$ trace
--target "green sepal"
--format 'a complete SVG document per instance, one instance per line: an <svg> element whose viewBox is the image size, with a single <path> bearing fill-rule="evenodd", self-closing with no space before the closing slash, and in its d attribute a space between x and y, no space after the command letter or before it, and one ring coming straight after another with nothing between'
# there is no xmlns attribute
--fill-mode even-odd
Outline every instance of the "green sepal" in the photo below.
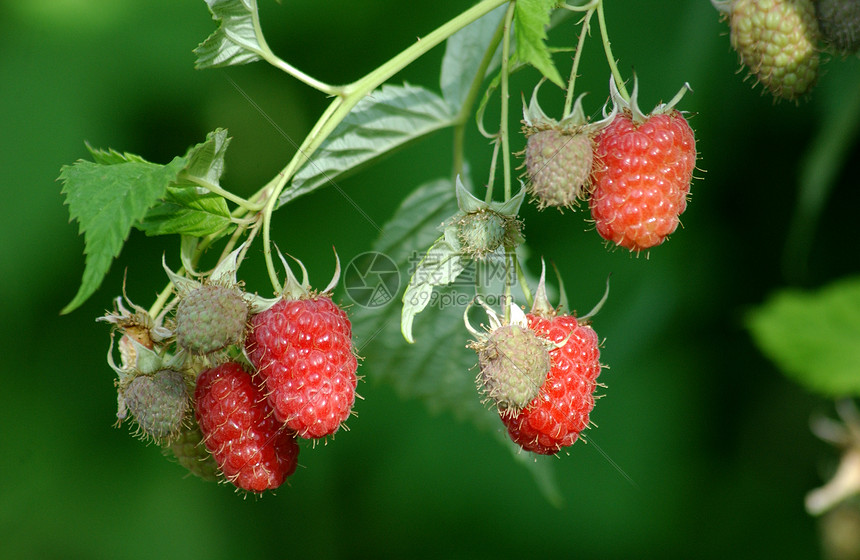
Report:
<svg viewBox="0 0 860 560"><path fill-rule="evenodd" d="M430 302L434 287L450 285L465 268L455 227L451 226L445 228L444 234L430 247L413 274L402 298L401 329L404 338L410 343L415 342L412 332L412 327L415 316L426 308Z"/></svg>
<svg viewBox="0 0 860 560"><path fill-rule="evenodd" d="M525 189L521 188L519 192L506 202L501 202L495 201L488 203L476 197L469 192L468 188L464 185L458 175L455 182L455 189L459 209L463 214L467 214L476 212L489 210L510 218L516 218L525 196Z"/></svg>

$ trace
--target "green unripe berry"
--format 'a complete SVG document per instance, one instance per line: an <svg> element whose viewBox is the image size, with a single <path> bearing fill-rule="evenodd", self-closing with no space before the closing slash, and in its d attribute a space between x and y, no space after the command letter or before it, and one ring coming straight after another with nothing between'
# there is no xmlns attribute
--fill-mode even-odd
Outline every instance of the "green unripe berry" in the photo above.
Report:
<svg viewBox="0 0 860 560"><path fill-rule="evenodd" d="M208 354L242 342L246 328L249 311L249 307L240 290L214 284L203 285L187 294L179 303L176 314L176 335L178 345L194 354Z"/></svg>
<svg viewBox="0 0 860 560"><path fill-rule="evenodd" d="M478 378L478 384L483 392L496 403L500 411L515 413L526 407L539 392L551 368L551 360L546 342L537 337L533 331L515 324L510 324L501 327L490 333L486 340L472 345L478 352L480 371Z"/></svg>
<svg viewBox="0 0 860 560"><path fill-rule="evenodd" d="M120 396L133 416L141 436L160 442L173 440L181 431L191 408L188 388L183 374L174 370L165 369L157 371L154 375L138 375L120 389Z"/></svg>
<svg viewBox="0 0 860 560"><path fill-rule="evenodd" d="M204 445L202 432L196 422L192 426L182 431L172 443L165 447L165 453L173 456L177 459L178 463L194 475L206 481L219 481L219 468L214 458Z"/></svg>
<svg viewBox="0 0 860 560"><path fill-rule="evenodd" d="M461 246L462 251L473 258L482 259L504 245L514 245L518 243L520 238L520 223L515 219L490 210L483 210L467 214L457 221L457 233Z"/></svg>
<svg viewBox="0 0 860 560"><path fill-rule="evenodd" d="M529 135L525 151L526 174L529 180L527 187L540 209L548 207L571 208L588 194L593 157L592 139L584 132L566 131L556 128L549 128L544 130L534 131Z"/></svg>
<svg viewBox="0 0 860 560"><path fill-rule="evenodd" d="M860 3L856 0L817 0L816 5L816 12L822 37L837 53L844 55L858 52L860 48Z"/></svg>

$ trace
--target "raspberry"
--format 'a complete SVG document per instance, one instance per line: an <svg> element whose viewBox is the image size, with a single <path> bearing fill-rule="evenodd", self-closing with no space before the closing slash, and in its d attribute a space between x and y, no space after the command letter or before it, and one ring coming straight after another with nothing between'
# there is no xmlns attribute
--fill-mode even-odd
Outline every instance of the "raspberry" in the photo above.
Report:
<svg viewBox="0 0 860 560"><path fill-rule="evenodd" d="M249 306L240 290L216 284L204 284L188 293L181 299L176 312L176 336L178 345L192 353L199 354L208 354L242 342L249 312Z"/></svg>
<svg viewBox="0 0 860 560"><path fill-rule="evenodd" d="M517 324L507 324L494 330L486 337L469 345L478 352L480 371L478 382L485 394L495 402L500 412L507 413L516 413L526 406L538 393L547 376L551 366L550 356L546 344L536 336L534 332Z"/></svg>
<svg viewBox="0 0 860 560"><path fill-rule="evenodd" d="M522 153L525 158L524 164L528 180L527 189L540 209L555 207L560 210L578 205L578 200L586 198L590 189L590 176L593 163L593 133L602 127L604 123L589 123L582 106L582 94L559 121L547 116L540 106L537 97L540 82L533 91L529 105L523 108L523 131L527 138L526 147Z"/></svg>
<svg viewBox="0 0 860 560"><path fill-rule="evenodd" d="M475 259L484 259L488 255L504 245L515 245L519 237L521 223L516 219L488 209L484 209L468 213L457 220L457 233L463 253Z"/></svg>
<svg viewBox="0 0 860 560"><path fill-rule="evenodd" d="M598 134L595 161L593 172L594 189L590 200L591 214L598 232L604 239L634 251L638 251L659 245L678 227L680 214L684 212L696 159L695 138L692 130L679 111L672 110L664 113L655 113L637 122L630 110L619 113L608 126Z"/></svg>
<svg viewBox="0 0 860 560"><path fill-rule="evenodd" d="M283 428L274 418L256 379L235 362L228 362L200 373L195 391L196 415L207 449L211 452L224 475L238 488L258 492L279 487L296 469L299 449L293 434Z"/></svg>
<svg viewBox="0 0 860 560"><path fill-rule="evenodd" d="M556 126L551 128L532 132L528 137L525 153L526 172L529 179L527 186L529 192L537 202L539 209L548 207L569 208L576 204L579 199L584 197L588 189L593 156L592 142L589 136L578 128L569 130Z"/></svg>
<svg viewBox="0 0 860 560"><path fill-rule="evenodd" d="M857 52L860 48L860 3L856 0L817 0L815 7L820 31L823 39L839 54L846 55Z"/></svg>
<svg viewBox="0 0 860 560"><path fill-rule="evenodd" d="M594 405L593 393L601 370L597 333L587 325L579 324L574 316L560 316L545 318L532 314L527 314L528 326L538 335L556 344L565 344L550 351L551 368L537 396L518 415L500 414L501 420L507 428L510 438L525 450L540 454L555 454L563 447L572 445L589 423L589 417Z"/></svg>
<svg viewBox="0 0 860 560"><path fill-rule="evenodd" d="M346 314L327 295L308 295L295 299L281 299L269 309L251 317L252 330L246 340L246 353L265 381L269 402L278 421L283 422L300 437L314 439L334 434L350 414L355 399L357 360L352 350L351 324Z"/></svg>
<svg viewBox="0 0 860 560"><path fill-rule="evenodd" d="M190 410L189 393L184 377L180 372L163 368L152 375L140 374L121 384L119 390L119 395L122 402L132 414L137 424L139 433L157 442L170 441L180 433Z"/></svg>
<svg viewBox="0 0 860 560"><path fill-rule="evenodd" d="M819 33L813 0L733 0L729 2L716 2L717 7L727 14L730 26L730 40L742 63L776 97L793 100L807 93L817 80L819 57L816 45Z"/></svg>
<svg viewBox="0 0 860 560"><path fill-rule="evenodd" d="M178 462L192 474L206 481L215 481L219 480L218 471L218 466L213 457L204 445L202 432L195 421L192 426L183 430L171 444L165 447L164 453L175 457Z"/></svg>

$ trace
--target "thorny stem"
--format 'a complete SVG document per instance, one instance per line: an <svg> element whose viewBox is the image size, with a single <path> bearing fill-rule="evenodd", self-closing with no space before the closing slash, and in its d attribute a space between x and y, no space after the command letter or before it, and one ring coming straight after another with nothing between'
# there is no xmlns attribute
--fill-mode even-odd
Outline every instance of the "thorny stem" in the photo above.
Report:
<svg viewBox="0 0 860 560"><path fill-rule="evenodd" d="M511 2L505 15L501 67L501 83L500 94L501 98L500 125L499 133L501 140L504 186L504 202L510 201L511 196L511 172L509 130L508 131L509 85L510 29L513 19L515 7L515 2ZM515 250L506 251L505 267L504 316L505 323L510 323L510 302L512 301L510 275L516 257Z"/></svg>
<svg viewBox="0 0 860 560"><path fill-rule="evenodd" d="M597 11L599 25L602 41L608 64L610 68L612 75L620 94L626 101L630 101L630 96L627 90L624 82L619 71L613 54L612 53L604 15L603 4L603 0L598 0Z"/></svg>
<svg viewBox="0 0 860 560"><path fill-rule="evenodd" d="M515 7L515 2L510 2L505 18L501 66L501 84L500 93L501 97L500 126L499 134L501 138L503 159L504 195L504 201L507 202L511 197L511 177L510 146L508 126L509 92L509 83L510 33Z"/></svg>
<svg viewBox="0 0 860 560"><path fill-rule="evenodd" d="M514 263L518 281L525 297L527 306L531 308L533 304L533 298L524 273L518 259L514 258Z"/></svg>
<svg viewBox="0 0 860 560"><path fill-rule="evenodd" d="M359 80L338 89L337 97L325 111L311 132L305 139L292 159L273 181L264 210L262 226L263 230L264 255L270 280L276 292L282 291L275 271L270 248L271 242L270 231L271 217L283 189L301 165L306 162L358 102L394 75L462 28L478 19L508 0L484 0L480 3L444 24Z"/></svg>
<svg viewBox="0 0 860 560"><path fill-rule="evenodd" d="M488 204L492 202L493 189L499 152L500 143L497 137L493 143L493 152L491 158L489 174L487 188L486 186L485 202Z"/></svg>
<svg viewBox="0 0 860 560"><path fill-rule="evenodd" d="M469 121L471 110L482 88L487 70L502 39L505 28L504 19L499 24L478 67L476 74L471 84L464 101L456 118L457 123L454 128L454 166L454 176L461 174L463 170L463 148L466 125Z"/></svg>
<svg viewBox="0 0 860 560"><path fill-rule="evenodd" d="M263 50L257 53L268 62L306 84L324 93L337 96L323 113L285 168L247 201L209 183L200 185L236 203L240 207L230 214L234 218L240 218L251 212L262 211L262 219L251 228L251 237L262 227L266 267L275 293L281 292L281 286L275 271L271 251L271 217L284 188L295 173L335 129L358 102L392 76L458 31L509 0L484 0L444 24L367 75L347 86L334 87L314 79L274 55L265 40L260 25L258 12L254 9L253 22L257 38ZM172 284L168 284L159 295L149 312L152 317L159 313L173 292ZM204 238L195 250L192 260L195 264L216 238L214 234ZM469 103L473 103L481 82L476 78L468 97ZM481 67L483 76L492 57L491 53ZM177 273L185 272L183 267Z"/></svg>
<svg viewBox="0 0 860 560"><path fill-rule="evenodd" d="M591 1L590 6L586 13L583 17L581 30L573 62L567 90L565 100L563 115L567 116L570 112L573 102L575 81L577 76L578 68L582 53L586 35L590 33L589 26L590 20L593 15L597 5L601 0Z"/></svg>
<svg viewBox="0 0 860 560"><path fill-rule="evenodd" d="M256 235L258 228L262 226L265 262L272 286L277 294L281 291L281 285L274 267L271 249L271 218L283 190L296 171L304 164L334 130L358 102L388 79L456 32L509 0L484 0L477 5L444 24L367 75L347 86L334 87L314 79L290 65L273 54L264 39L259 21L258 12L254 10L253 21L258 41L263 49L257 53L271 64L321 92L337 96L323 113L285 168L247 201L217 186L195 178L188 178L196 184L230 200L240 206L231 215L235 218L240 218L252 212L262 211L262 219L251 228L249 239ZM480 71L470 89L467 99L467 107L473 103L498 41L495 35L490 47L481 64ZM148 312L154 317L163 309L173 292L173 286L169 283L160 293ZM192 263L196 263L216 237L211 235L204 238L196 248L192 257ZM241 226L230 240L234 244L245 228ZM510 27L510 16L502 28L506 32ZM506 199L509 198L509 185L506 185ZM505 78L504 86L506 95L507 82ZM505 54L510 46L507 40ZM513 2L508 13L512 14ZM184 273L184 266L177 273ZM506 169L510 166L506 159ZM465 107L462 114L467 114Z"/></svg>
<svg viewBox="0 0 860 560"><path fill-rule="evenodd" d="M324 83L313 78L289 64L269 51L263 53L263 58L272 65L317 90L328 95L339 95L341 90L337 87Z"/></svg>
<svg viewBox="0 0 860 560"><path fill-rule="evenodd" d="M156 317L161 311L173 292L173 287L172 283L169 283L159 294L156 300L148 311L149 317ZM181 267L177 274L181 274L185 271Z"/></svg>
<svg viewBox="0 0 860 560"><path fill-rule="evenodd" d="M340 88L328 84L315 79L276 56L269 47L264 36L259 19L259 12L256 8L252 10L252 20L257 40L262 50L256 51L262 58L277 68L283 71L309 86L319 91L328 95L340 95Z"/></svg>
<svg viewBox="0 0 860 560"><path fill-rule="evenodd" d="M275 293L281 293L281 286L275 270L272 257L270 232L272 215L282 191L291 177L321 144L334 128L331 122L340 111L343 115L337 120L338 124L357 102L357 100L343 112L345 102L343 98L338 97L328 107L317 122L312 130L299 147L291 160L285 168L270 183L271 187L263 213L262 227L263 231L264 257L268 273ZM269 191L269 184L263 189Z"/></svg>
<svg viewBox="0 0 860 560"><path fill-rule="evenodd" d="M265 206L261 203L253 203L238 196L226 190L219 186L209 182L201 178L188 175L184 173L181 176L181 178L188 181L213 193L217 194L250 212L259 211Z"/></svg>

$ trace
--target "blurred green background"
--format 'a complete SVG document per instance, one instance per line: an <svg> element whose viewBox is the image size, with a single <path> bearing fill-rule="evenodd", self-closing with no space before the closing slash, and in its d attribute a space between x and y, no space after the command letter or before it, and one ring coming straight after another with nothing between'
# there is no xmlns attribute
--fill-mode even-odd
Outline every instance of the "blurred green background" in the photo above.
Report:
<svg viewBox="0 0 860 560"><path fill-rule="evenodd" d="M788 381L754 349L743 327L743 314L773 290L786 285L815 286L858 271L856 231L858 144L852 140L819 224L805 251L786 245L804 156L846 87L856 87L860 59L830 60L809 102L776 104L744 80L717 14L708 1L607 0L606 11L616 56L625 75L638 74L643 109L671 98L685 80L695 88L680 107L698 114L690 121L697 133L700 169L682 231L647 257L606 250L584 220L585 213L523 212L529 245L559 265L573 307L586 312L598 299L611 272L613 294L594 324L604 344L606 397L596 407L589 437L611 458L612 464L592 445L578 443L554 462L565 503L556 509L543 498L531 477L493 437L375 381L372 362L363 364L357 419L329 445L302 448L299 472L274 496L244 499L226 487L203 483L120 429L113 428L116 401L112 371L105 365L109 329L93 320L111 306L127 268L129 297L147 307L166 282L158 260L165 251L176 262L176 243L134 232L100 291L72 315L58 316L76 291L83 269L83 241L68 217L56 178L61 166L87 156L84 144L127 151L164 164L217 127L227 127L233 138L223 185L247 196L278 172L295 148L230 83L235 82L293 141L300 142L327 100L263 63L224 70L194 71L192 49L215 28L203 1L57 0L0 1L0 187L7 204L0 247L3 376L0 399L0 556L6 558L407 558L558 557L593 558L818 558L820 524L803 511L803 497L833 466L837 454L809 433L808 418L831 407ZM273 50L309 74L334 84L354 80L472 4L468 1L260 1L263 25ZM276 214L274 239L306 262L317 285L330 275L333 244L344 261L368 249L378 232L335 189L326 189L299 200ZM414 187L450 172L450 131L442 131L339 185L380 225ZM585 52L578 90L587 91L586 110L596 113L605 98L608 73L596 32ZM435 89L442 48L395 77ZM485 181L491 148L471 129L467 147L476 184ZM525 70L512 81L513 113L519 112L520 91L529 94L537 73ZM242 269L250 290L266 291L260 257ZM572 19L551 32L550 44L571 44L575 37ZM548 91L544 109L558 115L562 99ZM570 61L561 54L556 61L565 75Z"/></svg>

